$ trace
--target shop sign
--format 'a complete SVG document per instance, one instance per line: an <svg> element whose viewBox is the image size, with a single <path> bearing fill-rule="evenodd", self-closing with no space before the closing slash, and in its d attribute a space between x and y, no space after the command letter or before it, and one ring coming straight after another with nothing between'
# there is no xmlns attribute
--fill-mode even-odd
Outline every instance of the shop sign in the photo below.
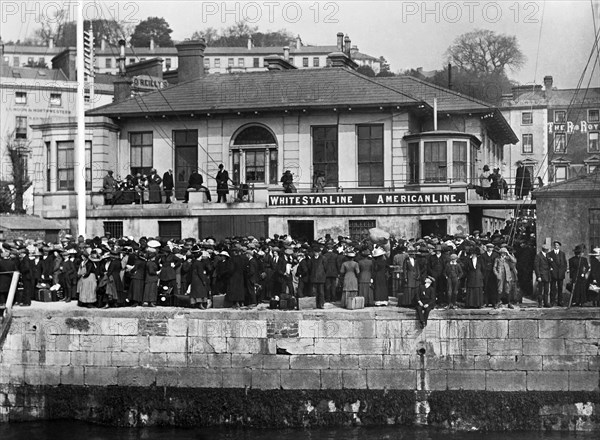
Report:
<svg viewBox="0 0 600 440"><path fill-rule="evenodd" d="M269 206L296 206L300 207L329 206L348 206L352 207L365 206L394 206L427 205L452 204L462 204L466 203L466 194L463 192L429 192L407 193L397 193L384 192L380 193L367 193L359 194L355 193L311 194L304 195L300 194L291 194L269 195Z"/></svg>
<svg viewBox="0 0 600 440"><path fill-rule="evenodd" d="M600 126L599 122L588 122L583 120L578 123L570 121L568 121L561 123L549 122L547 123L548 129L548 133L551 134L558 132L563 133L565 132L569 134L573 133L578 131L582 133L586 133L591 130L598 130Z"/></svg>

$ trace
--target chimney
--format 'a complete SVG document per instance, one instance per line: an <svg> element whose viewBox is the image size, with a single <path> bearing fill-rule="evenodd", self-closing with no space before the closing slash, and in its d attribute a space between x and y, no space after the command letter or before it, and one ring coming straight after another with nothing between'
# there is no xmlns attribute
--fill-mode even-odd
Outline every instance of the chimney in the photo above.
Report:
<svg viewBox="0 0 600 440"><path fill-rule="evenodd" d="M201 38L202 39L191 41L186 41L175 46L178 54L178 83L199 78L204 75L204 51L206 47L205 39Z"/></svg>
<svg viewBox="0 0 600 440"><path fill-rule="evenodd" d="M350 37L347 34L344 39L344 48L343 52L347 55L346 56L350 57L351 43Z"/></svg>
<svg viewBox="0 0 600 440"><path fill-rule="evenodd" d="M125 40L121 39L118 43L119 43L119 47L120 49L118 61L119 75L121 76L125 76L126 72L125 61L126 60L125 55L125 44L126 44Z"/></svg>
<svg viewBox="0 0 600 440"><path fill-rule="evenodd" d="M264 60L267 64L269 71L284 70L292 70L297 68L283 57L276 55L265 56Z"/></svg>
<svg viewBox="0 0 600 440"><path fill-rule="evenodd" d="M289 61L290 57L290 50L289 46L285 46L284 48L283 46L283 56L284 60Z"/></svg>
<svg viewBox="0 0 600 440"><path fill-rule="evenodd" d="M51 62L52 64L52 68L58 70L62 70L68 81L76 81L76 60L77 52L75 48L67 48L52 58Z"/></svg>
<svg viewBox="0 0 600 440"><path fill-rule="evenodd" d="M452 89L452 66L450 62L448 65L448 89Z"/></svg>
<svg viewBox="0 0 600 440"><path fill-rule="evenodd" d="M339 67L351 70L356 70L359 65L343 52L334 52L327 55L327 63L328 67Z"/></svg>
<svg viewBox="0 0 600 440"><path fill-rule="evenodd" d="M247 45L247 49L250 50L253 48L253 41L251 36L248 36Z"/></svg>
<svg viewBox="0 0 600 440"><path fill-rule="evenodd" d="M106 50L106 38L107 37L103 36L101 38L100 50L102 51Z"/></svg>
<svg viewBox="0 0 600 440"><path fill-rule="evenodd" d="M133 82L131 78L126 77L122 77L113 82L114 92L113 103L118 103L130 98L132 94L132 84Z"/></svg>
<svg viewBox="0 0 600 440"><path fill-rule="evenodd" d="M353 45L350 50L350 56L353 57L354 57L354 56L359 50L357 46L355 45Z"/></svg>
<svg viewBox="0 0 600 440"><path fill-rule="evenodd" d="M150 39L150 50L154 52L155 46L154 38L152 36Z"/></svg>
<svg viewBox="0 0 600 440"><path fill-rule="evenodd" d="M53 49L54 47L54 42L52 38L49 38L48 41L48 47L49 49Z"/></svg>
<svg viewBox="0 0 600 440"><path fill-rule="evenodd" d="M161 80L163 79L163 58L151 58L151 59L127 65L126 68L126 76L131 78L132 77L142 75L146 75L151 77L155 79L158 78Z"/></svg>
<svg viewBox="0 0 600 440"><path fill-rule="evenodd" d="M301 39L300 35L297 35L296 40L296 50L300 50L302 45Z"/></svg>
<svg viewBox="0 0 600 440"><path fill-rule="evenodd" d="M342 32L338 32L337 35L337 51L339 52L343 52L343 45L344 35Z"/></svg>
<svg viewBox="0 0 600 440"><path fill-rule="evenodd" d="M548 98L552 97L553 77L549 75L544 77L544 82L545 96Z"/></svg>

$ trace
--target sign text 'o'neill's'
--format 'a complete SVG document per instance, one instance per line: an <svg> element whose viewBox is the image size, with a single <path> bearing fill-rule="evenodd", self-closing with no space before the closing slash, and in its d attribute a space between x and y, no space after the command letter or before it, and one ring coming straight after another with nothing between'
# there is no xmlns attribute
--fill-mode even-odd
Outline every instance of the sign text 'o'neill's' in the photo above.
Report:
<svg viewBox="0 0 600 440"><path fill-rule="evenodd" d="M269 195L269 206L381 206L404 205L424 205L447 204L461 204L466 202L466 197L464 192L454 192L450 193L371 193L355 194L347 193L325 194L293 194Z"/></svg>

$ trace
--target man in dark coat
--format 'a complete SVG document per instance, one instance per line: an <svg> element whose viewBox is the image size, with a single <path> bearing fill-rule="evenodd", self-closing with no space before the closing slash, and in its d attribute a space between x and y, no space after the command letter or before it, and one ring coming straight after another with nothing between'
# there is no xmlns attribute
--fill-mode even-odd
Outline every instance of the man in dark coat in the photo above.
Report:
<svg viewBox="0 0 600 440"><path fill-rule="evenodd" d="M244 276L246 285L247 293L247 297L244 303L249 306L253 306L258 304L257 295L257 286L259 281L260 271L260 266L258 261L255 256L253 251L249 249L246 252L246 258L248 259L248 263L245 268Z"/></svg>
<svg viewBox="0 0 600 440"><path fill-rule="evenodd" d="M196 191L204 190L207 198L207 201L211 201L210 191L203 185L203 177L199 174L198 170L194 170L190 176L188 182L188 187L184 199L184 203L188 203L189 199L189 189L193 189Z"/></svg>
<svg viewBox="0 0 600 440"><path fill-rule="evenodd" d="M521 198L525 198L529 193L531 189L531 176L528 170L524 167L522 162L518 160L517 164L515 184L515 193L517 197Z"/></svg>
<svg viewBox="0 0 600 440"><path fill-rule="evenodd" d="M558 241L554 241L553 244L554 249L548 252L547 256L550 263L550 269L551 273L550 282L551 304L553 306L557 305L562 308L563 304L563 283L566 276L566 272L568 271L568 264L565 253L560 249L562 244Z"/></svg>
<svg viewBox="0 0 600 440"><path fill-rule="evenodd" d="M435 282L435 280L432 276L426 277L424 286L420 288L417 297L416 312L422 328L425 328L427 324L427 320L430 312L435 307L436 295L435 291L431 284Z"/></svg>
<svg viewBox="0 0 600 440"><path fill-rule="evenodd" d="M323 256L323 262L325 266L326 277L325 286L325 302L334 302L336 295L336 285L341 265L341 262L338 266L338 255L333 249L332 245L327 247L327 252Z"/></svg>
<svg viewBox="0 0 600 440"><path fill-rule="evenodd" d="M226 203L227 195L229 192L228 187L228 183L229 179L228 172L224 169L224 165L220 163L219 170L215 178L217 183L217 190L218 198L217 202L219 203L221 202Z"/></svg>
<svg viewBox="0 0 600 440"><path fill-rule="evenodd" d="M542 308L542 304L546 307L550 307L549 288L551 277L550 263L547 254L550 250L548 245L542 245L541 251L537 253L534 262L534 271L537 279L538 301L538 306Z"/></svg>
<svg viewBox="0 0 600 440"><path fill-rule="evenodd" d="M244 275L248 261L246 257L242 254L239 249L231 249L231 273L229 277L226 297L227 301L233 304L233 307L241 307L246 297L246 286L244 280Z"/></svg>
<svg viewBox="0 0 600 440"><path fill-rule="evenodd" d="M446 293L445 269L448 262L446 257L442 253L442 249L441 245L437 245L435 249L435 254L429 256L428 261L427 274L435 279L434 286L436 293L438 303L445 303Z"/></svg>
<svg viewBox="0 0 600 440"><path fill-rule="evenodd" d="M326 274L324 260L322 256L320 247L314 247L310 261L311 272L310 277L310 281L313 287L314 295L316 298L316 304L317 308L324 309L325 298L324 287L326 279Z"/></svg>
<svg viewBox="0 0 600 440"><path fill-rule="evenodd" d="M11 258L9 251L3 250L0 261L0 303L2 304L6 303L12 280L13 275L12 272L17 271L17 265L14 259Z"/></svg>
<svg viewBox="0 0 600 440"><path fill-rule="evenodd" d="M168 171L163 174L163 178L162 181L163 185L163 189L165 193L166 198L165 203L171 203L171 197L173 192L174 186L174 181L172 169L169 169Z"/></svg>
<svg viewBox="0 0 600 440"><path fill-rule="evenodd" d="M499 258L499 254L494 250L495 246L491 243L487 243L485 252L479 258L482 264L482 268L484 279L484 304L497 308L499 304L498 289L496 276L495 276L493 271L495 260Z"/></svg>
<svg viewBox="0 0 600 440"><path fill-rule="evenodd" d="M305 296L312 296L312 287L310 283L310 259L305 256L304 252L299 252L298 257L299 261L296 273L298 280L297 296L301 298Z"/></svg>

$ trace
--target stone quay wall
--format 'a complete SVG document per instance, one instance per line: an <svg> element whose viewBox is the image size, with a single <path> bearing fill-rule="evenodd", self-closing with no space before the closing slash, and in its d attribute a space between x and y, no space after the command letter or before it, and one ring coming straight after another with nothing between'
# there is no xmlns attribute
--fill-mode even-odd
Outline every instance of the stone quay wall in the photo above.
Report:
<svg viewBox="0 0 600 440"><path fill-rule="evenodd" d="M255 424L256 420L275 426L305 426L317 423L415 423L470 429L600 429L600 311L596 309L550 309L433 311L426 329L421 329L412 310L384 308L349 311L341 309L290 311L187 310L170 308L89 310L52 303L41 308L16 309L7 336L0 346L0 421L42 419L68 416L128 426L143 424ZM250 395L255 398L225 416L212 408L213 416L194 420L184 407L188 392L207 394L201 406L228 399L243 401ZM484 405L514 406L501 420L464 408L484 397ZM286 408L284 418L274 406L268 415L251 413L256 402ZM528 408L522 419L534 410L534 421L520 420L520 407ZM107 404L113 411L106 415Z"/></svg>

